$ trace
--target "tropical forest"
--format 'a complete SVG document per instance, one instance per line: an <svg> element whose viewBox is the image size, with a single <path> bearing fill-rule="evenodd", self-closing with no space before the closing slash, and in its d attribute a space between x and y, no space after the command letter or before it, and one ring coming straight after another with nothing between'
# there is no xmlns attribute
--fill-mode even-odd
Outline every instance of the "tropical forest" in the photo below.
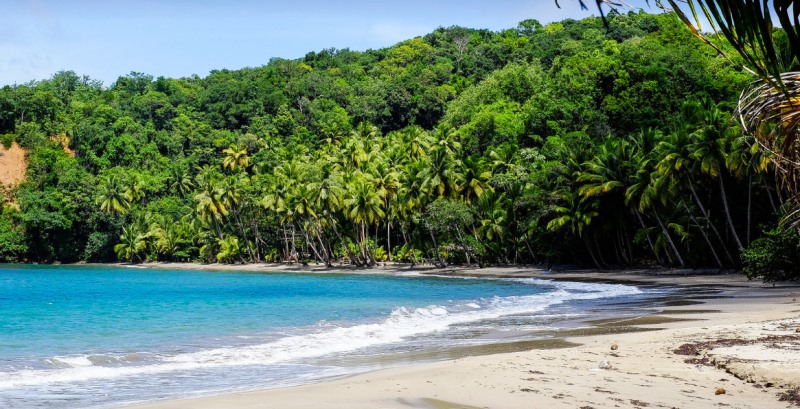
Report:
<svg viewBox="0 0 800 409"><path fill-rule="evenodd" d="M324 49L295 60L273 59L259 67L213 71L204 77L168 78L133 72L108 85L71 71L56 72L50 79L0 88L0 159L14 150L24 152L24 177L0 189L0 261L42 263L180 261L231 263L278 262L370 266L389 261L474 266L500 264L574 265L600 269L645 266L684 268L744 269L756 276L797 262L797 232L781 224L789 196L775 175L774 162L742 128L736 114L738 96L754 79L733 56L729 59L696 38L674 14L612 13L605 16L545 24L529 19L501 32L449 26L380 50Z"/></svg>

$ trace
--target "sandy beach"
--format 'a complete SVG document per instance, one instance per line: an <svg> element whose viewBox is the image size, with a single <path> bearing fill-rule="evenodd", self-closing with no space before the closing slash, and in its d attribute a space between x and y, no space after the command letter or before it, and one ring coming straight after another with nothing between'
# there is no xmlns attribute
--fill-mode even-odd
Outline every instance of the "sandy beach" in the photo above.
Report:
<svg viewBox="0 0 800 409"><path fill-rule="evenodd" d="M550 271L529 268L437 269L422 267L422 273L536 277L561 280L596 280L719 290L715 295L700 290L695 300L682 300L653 310L651 315L593 322L593 328L564 332L541 348L511 347L512 352L496 353L500 348L450 360L391 368L308 385L139 405L136 409L227 408L528 408L534 407L565 408L653 407L658 408L785 408L800 405L796 391L800 386L800 287L785 284L774 286L748 280L740 274L667 270L647 270L618 272ZM290 266L202 266L187 264L177 268L260 271L341 271L307 267L303 269ZM393 265L365 272L391 273L409 270L406 266ZM176 268L173 263L162 267Z"/></svg>

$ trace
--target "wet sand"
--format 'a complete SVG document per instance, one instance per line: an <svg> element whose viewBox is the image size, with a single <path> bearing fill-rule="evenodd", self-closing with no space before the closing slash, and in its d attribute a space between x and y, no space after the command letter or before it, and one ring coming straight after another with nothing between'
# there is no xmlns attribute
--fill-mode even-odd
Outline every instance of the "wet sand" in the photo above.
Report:
<svg viewBox="0 0 800 409"><path fill-rule="evenodd" d="M664 301L648 308L649 314L596 319L590 326L559 331L548 339L426 352L439 361L386 369L309 385L157 403L135 407L142 409L215 408L525 408L537 407L560 408L652 407L679 408L787 408L791 402L778 400L800 384L800 288L792 285L764 285L737 274L660 270L595 272L583 271L549 271L531 268L441 269L423 267L421 273L516 277L533 277L561 280L621 282L680 288L688 297ZM312 267L300 269L289 266L205 266L189 264L183 268L255 271L353 272ZM411 271L407 266L396 265L358 272L393 274ZM161 267L176 268L171 263Z"/></svg>

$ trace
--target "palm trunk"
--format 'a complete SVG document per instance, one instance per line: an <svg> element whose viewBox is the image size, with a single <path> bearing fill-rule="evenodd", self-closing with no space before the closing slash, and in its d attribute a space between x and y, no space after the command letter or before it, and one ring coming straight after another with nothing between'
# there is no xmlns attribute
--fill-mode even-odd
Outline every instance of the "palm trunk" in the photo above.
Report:
<svg viewBox="0 0 800 409"><path fill-rule="evenodd" d="M658 223L664 235L677 258L681 267L685 267L685 263L673 241L666 227L665 227L658 214L655 210L653 212Z"/></svg>
<svg viewBox="0 0 800 409"><path fill-rule="evenodd" d="M315 220L314 224L315 232L318 241L322 250L324 258L324 264L328 267L332 267L331 258L332 260L332 254L329 247L327 239L323 235L320 225L319 220Z"/></svg>
<svg viewBox="0 0 800 409"><path fill-rule="evenodd" d="M690 218L698 227L704 239L707 243L720 269L724 267L719 257L705 231L694 216L691 211L688 207L685 202L681 201L688 214Z"/></svg>
<svg viewBox="0 0 800 409"><path fill-rule="evenodd" d="M650 248L656 258L656 261L660 264L661 264L661 260L657 252L650 236L649 233L645 235L648 242ZM647 227L645 223L641 214L638 209L635 209L635 213L643 229L646 229Z"/></svg>
<svg viewBox="0 0 800 409"><path fill-rule="evenodd" d="M466 260L468 268L470 266L471 266L470 258L470 254L464 241L460 229L457 230L458 237L465 255Z"/></svg>
<svg viewBox="0 0 800 409"><path fill-rule="evenodd" d="M751 242L751 235L752 227L751 225L752 221L752 189L753 185L752 180L752 175L748 175L748 198L747 207L746 242L747 246L749 246Z"/></svg>
<svg viewBox="0 0 800 409"><path fill-rule="evenodd" d="M357 259L355 255L351 250L347 242L343 238L337 228L336 223L332 216L328 215L330 223L331 221L331 226L340 243L341 243L345 249L345 251L350 259L350 260L353 265L360 266L360 264Z"/></svg>
<svg viewBox="0 0 800 409"><path fill-rule="evenodd" d="M767 193L768 198L773 211L773 213L777 213L778 209L770 187L765 183L765 186Z"/></svg>
<svg viewBox="0 0 800 409"><path fill-rule="evenodd" d="M391 223L392 222L388 221L387 220L387 253L388 259L391 263L392 259L391 237L390 235Z"/></svg>
<svg viewBox="0 0 800 409"><path fill-rule="evenodd" d="M535 254L533 251L529 242L529 238L527 234L525 237L525 243L530 255L531 255L533 264L534 263L538 262L537 261Z"/></svg>
<svg viewBox="0 0 800 409"><path fill-rule="evenodd" d="M602 270L603 269L597 259L592 249L588 239L584 236L583 241L584 243L586 248L590 255L594 263L597 268Z"/></svg>
<svg viewBox="0 0 800 409"><path fill-rule="evenodd" d="M284 253L285 261L290 261L291 257L290 256L289 241L287 229L285 223L282 223L282 228L284 239Z"/></svg>
<svg viewBox="0 0 800 409"><path fill-rule="evenodd" d="M720 242L725 253L731 264L736 264L728 249L725 241L720 234L713 222L711 222L709 214L702 203L696 190L691 176L688 177L689 182L690 190L703 216L708 222L709 226L712 230L717 238Z"/></svg>
<svg viewBox="0 0 800 409"><path fill-rule="evenodd" d="M592 233L592 236L594 240L590 240L594 245L597 251L597 255L603 267L608 266L608 264L604 259L602 250L600 249L596 234Z"/></svg>
<svg viewBox="0 0 800 409"><path fill-rule="evenodd" d="M434 235L432 231L426 221L426 226L429 232L433 242L434 246L434 250L436 254L439 264L440 267L444 267L446 265L441 257L437 242Z"/></svg>
<svg viewBox="0 0 800 409"><path fill-rule="evenodd" d="M731 217L728 200L722 173L720 173L718 177L721 195L726 216L727 221L732 234L738 246L739 250L743 249L742 243L737 233Z"/></svg>
<svg viewBox="0 0 800 409"><path fill-rule="evenodd" d="M296 233L294 224L292 224L291 235L291 257L295 262L300 261L297 259L299 259L296 246Z"/></svg>
<svg viewBox="0 0 800 409"><path fill-rule="evenodd" d="M298 228L301 232L304 238L306 244L306 248L310 248L320 262L326 263L322 257L316 247L315 243L310 238L306 229L299 225L301 223L296 222Z"/></svg>
<svg viewBox="0 0 800 409"><path fill-rule="evenodd" d="M242 238L245 242L248 248L248 252L250 255L251 261L255 261L256 257L255 252L252 246L245 233L244 225L241 219L241 215L238 209L234 209L234 218L236 221L239 228L240 234Z"/></svg>

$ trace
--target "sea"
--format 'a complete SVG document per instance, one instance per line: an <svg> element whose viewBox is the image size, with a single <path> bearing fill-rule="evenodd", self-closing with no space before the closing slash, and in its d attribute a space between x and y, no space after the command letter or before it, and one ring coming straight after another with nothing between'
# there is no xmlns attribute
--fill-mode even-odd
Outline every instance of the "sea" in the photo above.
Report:
<svg viewBox="0 0 800 409"><path fill-rule="evenodd" d="M552 338L558 329L583 326L582 320L619 311L663 295L669 290L621 284L567 282L538 279L469 278L422 275L411 271L401 274L281 273L217 272L96 266L25 266L0 264L0 408L114 408L132 404L303 384L387 367L447 358L446 350Z"/></svg>

